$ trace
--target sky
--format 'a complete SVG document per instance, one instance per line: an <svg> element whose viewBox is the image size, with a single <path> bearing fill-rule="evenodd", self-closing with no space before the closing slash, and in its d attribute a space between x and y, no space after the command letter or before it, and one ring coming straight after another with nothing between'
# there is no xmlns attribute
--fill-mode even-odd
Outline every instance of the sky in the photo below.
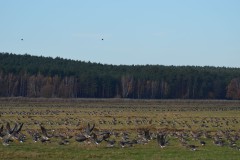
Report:
<svg viewBox="0 0 240 160"><path fill-rule="evenodd" d="M201 66L234 67L240 67L240 0L0 0L0 52L5 52L19 54L26 54L50 57L59 57L76 60L106 64L121 65L143 65L150 64L184 66L188 65Z"/></svg>

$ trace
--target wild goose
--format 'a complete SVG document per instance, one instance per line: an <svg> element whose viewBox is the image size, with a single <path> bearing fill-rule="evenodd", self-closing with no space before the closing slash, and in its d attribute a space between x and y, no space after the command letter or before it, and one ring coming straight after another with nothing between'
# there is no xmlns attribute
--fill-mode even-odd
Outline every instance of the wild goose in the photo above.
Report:
<svg viewBox="0 0 240 160"><path fill-rule="evenodd" d="M98 137L95 133L92 133L91 139L92 139L94 143L98 145L99 144L103 141L103 137L99 138ZM106 139L105 140L106 142Z"/></svg>
<svg viewBox="0 0 240 160"><path fill-rule="evenodd" d="M85 136L89 138L91 137L91 134L94 128L95 128L95 124L94 123L91 127L90 125L89 122L85 130Z"/></svg>
<svg viewBox="0 0 240 160"><path fill-rule="evenodd" d="M62 139L57 143L60 145L65 145L69 144L69 140L67 139Z"/></svg>
<svg viewBox="0 0 240 160"><path fill-rule="evenodd" d="M220 147L224 145L224 141L219 139L220 140L214 140L214 142L213 143L218 146L220 146Z"/></svg>
<svg viewBox="0 0 240 160"><path fill-rule="evenodd" d="M122 138L123 141L128 141L129 139L129 135L125 133L123 133Z"/></svg>
<svg viewBox="0 0 240 160"><path fill-rule="evenodd" d="M35 132L34 134L33 132L32 138L34 142L36 142L40 140L41 139L41 135L37 132Z"/></svg>
<svg viewBox="0 0 240 160"><path fill-rule="evenodd" d="M3 138L2 143L4 146L8 146L10 142L13 142L13 140L8 137L4 137L6 138Z"/></svg>
<svg viewBox="0 0 240 160"><path fill-rule="evenodd" d="M147 129L145 130L144 131L144 138L149 141L151 140L150 131L151 130Z"/></svg>
<svg viewBox="0 0 240 160"><path fill-rule="evenodd" d="M9 135L11 135L17 127L17 124L15 124L14 128L11 129L9 122L7 122L6 127L8 136Z"/></svg>
<svg viewBox="0 0 240 160"><path fill-rule="evenodd" d="M68 140L72 138L72 137L65 133L66 134L62 133L61 134L59 133L56 135L55 133L55 137L60 139L58 143L60 145L64 145L69 144L70 141Z"/></svg>
<svg viewBox="0 0 240 160"><path fill-rule="evenodd" d="M127 146L132 147L134 145L129 141L119 141L120 146L123 148Z"/></svg>
<svg viewBox="0 0 240 160"><path fill-rule="evenodd" d="M192 151L196 151L198 146L192 145L187 145L187 148L191 150Z"/></svg>
<svg viewBox="0 0 240 160"><path fill-rule="evenodd" d="M2 127L0 129L0 136L3 140L3 145L9 145L9 141L10 142L14 140L18 140L19 142L23 142L25 139L25 135L21 134L20 135L21 128L22 130L23 122L20 126L16 123L14 127L11 130L10 124L11 123L7 122L6 127L6 132L4 132L3 128L3 124Z"/></svg>
<svg viewBox="0 0 240 160"><path fill-rule="evenodd" d="M46 129L41 125L40 126L42 133L42 135L40 140L42 141L40 142L45 142L50 141L50 138L53 137L53 134L51 135L48 134Z"/></svg>
<svg viewBox="0 0 240 160"><path fill-rule="evenodd" d="M158 145L162 148L164 148L168 143L169 139L167 139L167 137L166 133L158 133L157 135L157 139Z"/></svg>
<svg viewBox="0 0 240 160"><path fill-rule="evenodd" d="M22 122L19 126L16 122L16 124L13 131L11 135L12 135L13 138L19 140L19 142L23 142L26 136L20 133L21 130L23 126L23 124Z"/></svg>
<svg viewBox="0 0 240 160"><path fill-rule="evenodd" d="M206 142L201 140L200 143L203 147L204 146L206 145Z"/></svg>
<svg viewBox="0 0 240 160"><path fill-rule="evenodd" d="M83 142L87 140L88 139L85 135L81 134L77 134L79 135L76 135L75 140L78 142Z"/></svg>
<svg viewBox="0 0 240 160"><path fill-rule="evenodd" d="M116 142L116 140L114 139L112 140L105 140L107 143L107 147L114 147L114 146Z"/></svg>
<svg viewBox="0 0 240 160"><path fill-rule="evenodd" d="M110 138L111 134L111 132L110 131L106 131L102 133L101 133L103 141L104 140L105 140L109 138Z"/></svg>
<svg viewBox="0 0 240 160"><path fill-rule="evenodd" d="M193 140L198 140L201 136L201 132L195 132L191 131L191 133Z"/></svg>
<svg viewBox="0 0 240 160"><path fill-rule="evenodd" d="M21 143L25 142L26 138L26 135L22 134L19 134L17 140Z"/></svg>

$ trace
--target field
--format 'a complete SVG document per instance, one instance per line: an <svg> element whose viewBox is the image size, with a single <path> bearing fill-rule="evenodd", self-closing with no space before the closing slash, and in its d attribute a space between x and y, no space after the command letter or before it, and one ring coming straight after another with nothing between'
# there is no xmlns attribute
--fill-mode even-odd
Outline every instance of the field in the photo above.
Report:
<svg viewBox="0 0 240 160"><path fill-rule="evenodd" d="M89 159L150 159L154 160L167 159L239 159L240 155L240 101L195 100L140 100L118 99L35 99L13 98L2 98L0 101L0 129L1 142L0 149L0 159ZM159 144L159 137L163 135L165 141L165 145ZM80 142L80 138L84 136L87 138ZM16 133L17 137L12 135ZM99 140L98 144L95 143Z"/></svg>

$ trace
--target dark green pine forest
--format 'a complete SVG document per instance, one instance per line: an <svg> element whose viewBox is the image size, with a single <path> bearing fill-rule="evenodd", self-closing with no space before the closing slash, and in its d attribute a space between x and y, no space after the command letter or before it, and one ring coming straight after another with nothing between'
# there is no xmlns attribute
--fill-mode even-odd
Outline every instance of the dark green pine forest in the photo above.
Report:
<svg viewBox="0 0 240 160"><path fill-rule="evenodd" d="M240 99L240 68L213 67L209 66L174 66L152 65L110 65L65 59L58 57L54 58L48 57L26 55L18 55L10 53L0 53L0 97L36 97L59 98L123 98L146 99Z"/></svg>

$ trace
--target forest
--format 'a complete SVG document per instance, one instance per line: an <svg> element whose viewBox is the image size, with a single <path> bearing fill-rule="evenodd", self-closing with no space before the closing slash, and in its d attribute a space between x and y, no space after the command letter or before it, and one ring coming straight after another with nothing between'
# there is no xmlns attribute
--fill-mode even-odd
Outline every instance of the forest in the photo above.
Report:
<svg viewBox="0 0 240 160"><path fill-rule="evenodd" d="M81 61L68 59L28 55L19 55L11 53L0 53L0 97L35 97L58 98L121 98L144 99L236 99L240 99L240 68L219 67L205 66L174 66L152 65L112 65Z"/></svg>

